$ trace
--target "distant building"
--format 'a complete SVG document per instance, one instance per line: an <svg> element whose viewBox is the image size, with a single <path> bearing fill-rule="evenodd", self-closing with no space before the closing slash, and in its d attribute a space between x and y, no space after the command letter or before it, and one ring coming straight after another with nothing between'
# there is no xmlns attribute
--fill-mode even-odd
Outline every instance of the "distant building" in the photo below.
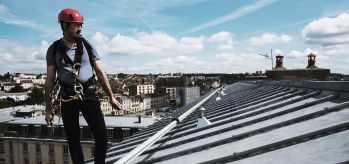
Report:
<svg viewBox="0 0 349 164"><path fill-rule="evenodd" d="M19 81L20 85L24 88L22 89L28 89L32 87L34 86L32 85L34 85L32 80L21 80Z"/></svg>
<svg viewBox="0 0 349 164"><path fill-rule="evenodd" d="M151 98L146 96L140 98L140 104L139 102L140 106L139 104L140 108L140 111L150 110L151 108Z"/></svg>
<svg viewBox="0 0 349 164"><path fill-rule="evenodd" d="M128 87L129 89L129 95L135 96L136 95L145 95L154 93L155 88L154 85L133 85Z"/></svg>
<svg viewBox="0 0 349 164"><path fill-rule="evenodd" d="M6 83L2 84L2 90L8 92L13 88L14 88L16 84L14 83Z"/></svg>
<svg viewBox="0 0 349 164"><path fill-rule="evenodd" d="M118 98L117 96L117 101L121 104L121 108L124 113L126 114L131 112L132 108L132 103L131 99L127 98L129 97L123 96L119 96Z"/></svg>
<svg viewBox="0 0 349 164"><path fill-rule="evenodd" d="M205 80L206 79L205 76L202 76L198 75L196 76L190 76L190 80Z"/></svg>
<svg viewBox="0 0 349 164"><path fill-rule="evenodd" d="M36 79L37 75L35 74L22 73L18 73L17 72L16 77L19 77L21 79Z"/></svg>
<svg viewBox="0 0 349 164"><path fill-rule="evenodd" d="M0 115L14 116L17 117L35 117L41 115L45 110L45 106L43 105L24 105L22 106L18 106L6 108L1 109L0 111ZM1 121L1 117L0 119Z"/></svg>
<svg viewBox="0 0 349 164"><path fill-rule="evenodd" d="M156 87L159 88L178 87L183 87L187 86L187 77L173 76L159 76L157 80L156 81Z"/></svg>
<svg viewBox="0 0 349 164"><path fill-rule="evenodd" d="M26 92L18 93L8 93L0 92L0 99L12 98L13 99L18 102L19 101L23 101L27 99L28 97L27 93Z"/></svg>
<svg viewBox="0 0 349 164"><path fill-rule="evenodd" d="M220 82L220 77L207 77L206 80L207 85L208 85L213 88L218 88L220 86L221 80Z"/></svg>
<svg viewBox="0 0 349 164"><path fill-rule="evenodd" d="M169 99L170 103L174 104L176 101L177 91L175 90L178 90L174 87L166 87L168 88L164 88L166 89L166 93L169 95Z"/></svg>
<svg viewBox="0 0 349 164"><path fill-rule="evenodd" d="M178 88L177 92L177 95L181 96L179 97L181 98L177 98L181 100L180 105L184 106L196 100L200 97L200 88L198 87L184 87L182 88Z"/></svg>
<svg viewBox="0 0 349 164"><path fill-rule="evenodd" d="M171 104L175 104L176 100L177 92L177 88L175 87L163 87L159 88L156 88L155 92L157 96L163 96L167 95L168 99L168 103Z"/></svg>
<svg viewBox="0 0 349 164"><path fill-rule="evenodd" d="M39 84L43 85L45 83L45 79L34 79L31 81L35 84Z"/></svg>
<svg viewBox="0 0 349 164"><path fill-rule="evenodd" d="M154 94L150 95L151 97L151 108L153 109L157 109L161 108L166 107L169 105L169 97L168 95L160 94Z"/></svg>
<svg viewBox="0 0 349 164"><path fill-rule="evenodd" d="M65 134L63 129L62 120L58 125L58 117L55 117L54 122L57 126L53 127L47 126L44 120L44 116L39 116L25 119L7 122L8 130L0 138L0 163L13 164L39 163L44 164L50 164L54 163L59 164L71 164L72 162L70 158L67 141L65 139ZM144 128L154 123L154 118L145 118L139 119L136 117L122 117L105 117L105 119L107 130L108 141L113 142L119 142L128 137L131 136L140 129ZM92 134L87 125L86 121L80 116L80 134L82 147L85 159L89 159L93 157L94 149L94 143Z"/></svg>
<svg viewBox="0 0 349 164"><path fill-rule="evenodd" d="M135 97L136 96L132 96L130 97L131 101L131 111L129 112L134 113L140 111L140 102L139 98Z"/></svg>
<svg viewBox="0 0 349 164"><path fill-rule="evenodd" d="M101 98L100 100L99 98L100 104L100 105L102 112L104 116L107 115L112 115L113 113L113 109L110 103L108 98Z"/></svg>

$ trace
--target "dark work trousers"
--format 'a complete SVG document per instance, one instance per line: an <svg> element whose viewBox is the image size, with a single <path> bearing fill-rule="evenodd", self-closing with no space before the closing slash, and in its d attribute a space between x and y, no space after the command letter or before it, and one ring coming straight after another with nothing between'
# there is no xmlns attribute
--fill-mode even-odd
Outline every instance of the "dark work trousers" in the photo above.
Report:
<svg viewBox="0 0 349 164"><path fill-rule="evenodd" d="M79 115L79 111L81 111L84 117L90 128L95 139L95 143L94 158L96 164L101 164L105 163L107 145L107 141L106 128L104 118L101 110L99 101L89 100L82 101L78 100L73 100L68 102L62 102L62 106L61 110L62 114L62 118L66 135L68 141L70 154L72 160L74 164L79 164L84 163L84 159L82 149L80 142L80 136Z"/></svg>

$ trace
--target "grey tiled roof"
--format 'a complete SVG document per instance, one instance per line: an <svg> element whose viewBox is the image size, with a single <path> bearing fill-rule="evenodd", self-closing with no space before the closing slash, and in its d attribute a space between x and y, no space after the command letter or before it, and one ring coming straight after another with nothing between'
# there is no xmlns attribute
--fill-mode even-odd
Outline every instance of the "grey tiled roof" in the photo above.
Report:
<svg viewBox="0 0 349 164"><path fill-rule="evenodd" d="M295 82L272 82L260 81L251 83L236 83L225 87L224 94L218 94L222 99L216 102L216 95L203 106L206 110L204 115L212 124L202 128L196 128L198 113L195 111L135 159L130 163L173 163L177 164L196 163L273 163L318 163L330 163L349 162L349 157L348 153L349 147L349 83L341 82L309 82L305 81ZM107 153L107 163L113 163L127 154L147 139L163 128L173 120L169 119L157 122L120 143L115 144ZM197 102L179 109L184 111Z"/></svg>

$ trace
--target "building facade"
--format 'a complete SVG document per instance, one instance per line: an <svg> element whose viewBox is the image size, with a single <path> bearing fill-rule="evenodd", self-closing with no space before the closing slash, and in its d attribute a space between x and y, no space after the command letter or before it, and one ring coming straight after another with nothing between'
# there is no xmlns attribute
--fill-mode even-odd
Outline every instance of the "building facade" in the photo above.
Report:
<svg viewBox="0 0 349 164"><path fill-rule="evenodd" d="M68 144L65 138L64 128L62 122L58 122L59 118L55 116L54 123L55 126L47 126L44 122L44 116L39 116L30 118L12 121L2 124L7 126L6 131L1 133L0 142L0 164L72 164L69 153ZM154 123L154 119L150 118L142 118L140 123L138 118L126 117L105 117L108 141L114 143L122 141L123 139L132 135L141 128L144 128ZM85 160L93 158L94 150L94 141L92 133L88 127L86 122L80 116L80 132L81 144L83 151Z"/></svg>
<svg viewBox="0 0 349 164"><path fill-rule="evenodd" d="M140 95L153 94L155 89L154 85L131 85L133 86L129 86L129 94L134 96L136 95Z"/></svg>
<svg viewBox="0 0 349 164"><path fill-rule="evenodd" d="M180 96L180 104L183 106L188 104L196 100L200 97L200 87L185 87L181 88L178 88L177 94Z"/></svg>

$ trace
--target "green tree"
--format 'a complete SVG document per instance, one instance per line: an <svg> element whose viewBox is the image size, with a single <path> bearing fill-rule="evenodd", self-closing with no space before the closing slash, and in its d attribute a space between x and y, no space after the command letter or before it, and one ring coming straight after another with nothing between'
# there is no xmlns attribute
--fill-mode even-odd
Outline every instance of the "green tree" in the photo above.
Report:
<svg viewBox="0 0 349 164"><path fill-rule="evenodd" d="M13 98L9 97L8 96L5 100L7 101L9 107L10 106L11 107L12 106L16 106L16 102Z"/></svg>
<svg viewBox="0 0 349 164"><path fill-rule="evenodd" d="M32 93L28 93L28 97L26 101L26 104L32 104L32 105L36 104L40 104L44 103L45 99L44 90L41 88L34 87L31 92Z"/></svg>
<svg viewBox="0 0 349 164"><path fill-rule="evenodd" d="M117 74L118 79L119 78L122 78L123 79L127 77L127 74L121 73Z"/></svg>
<svg viewBox="0 0 349 164"><path fill-rule="evenodd" d="M21 92L25 92L24 88L19 84L16 84L15 87L10 89L10 93L16 93Z"/></svg>
<svg viewBox="0 0 349 164"><path fill-rule="evenodd" d="M9 107L8 103L6 99L0 99L0 108L5 108Z"/></svg>

